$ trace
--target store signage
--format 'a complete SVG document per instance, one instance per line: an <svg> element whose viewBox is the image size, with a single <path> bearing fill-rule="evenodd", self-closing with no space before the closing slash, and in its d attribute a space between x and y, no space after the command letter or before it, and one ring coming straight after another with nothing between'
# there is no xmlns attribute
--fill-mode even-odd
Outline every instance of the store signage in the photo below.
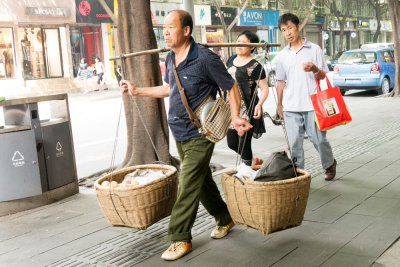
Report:
<svg viewBox="0 0 400 267"><path fill-rule="evenodd" d="M28 16L44 16L63 17L69 17L71 16L71 12L70 8L62 8L42 7L26 7L25 10L25 15Z"/></svg>
<svg viewBox="0 0 400 267"><path fill-rule="evenodd" d="M225 7L221 7L221 11L224 17L225 24L228 26L231 24L237 15L238 14L238 10L237 8ZM219 15L215 6L211 6L211 21L212 25L222 25L222 23L219 17Z"/></svg>
<svg viewBox="0 0 400 267"><path fill-rule="evenodd" d="M382 20L381 23L381 31L392 31L391 23L390 21L386 21ZM370 20L369 23L369 29L372 31L376 31L377 29L377 24L378 26L377 20Z"/></svg>
<svg viewBox="0 0 400 267"><path fill-rule="evenodd" d="M369 24L370 26L369 20L363 19L358 19L358 29L363 30L369 30L370 28L370 27Z"/></svg>
<svg viewBox="0 0 400 267"><path fill-rule="evenodd" d="M263 26L264 24L264 14L265 14L263 10L249 9L245 9L241 15L240 18L240 24L241 26L245 25L250 26Z"/></svg>
<svg viewBox="0 0 400 267"><path fill-rule="evenodd" d="M325 23L325 17L315 16L315 22L320 23Z"/></svg>
<svg viewBox="0 0 400 267"><path fill-rule="evenodd" d="M151 2L150 4L152 20L153 24L162 25L163 25L166 17L171 11L178 9L180 9L180 5L175 3L163 3Z"/></svg>
<svg viewBox="0 0 400 267"><path fill-rule="evenodd" d="M194 6L195 18L195 25L211 25L211 10L210 6L206 5L196 5Z"/></svg>
<svg viewBox="0 0 400 267"><path fill-rule="evenodd" d="M269 26L278 27L278 25L279 11L271 10L265 10L264 13L265 20L264 23L265 26Z"/></svg>
<svg viewBox="0 0 400 267"><path fill-rule="evenodd" d="M329 22L329 27L334 30L340 30L340 25L338 20L332 20L330 21ZM345 22L344 31L353 31L354 29L354 25L353 21L348 21L350 20L346 21Z"/></svg>
<svg viewBox="0 0 400 267"><path fill-rule="evenodd" d="M112 23L112 19L110 17L99 2L98 0L75 0L76 6L76 22L81 23ZM112 11L114 10L114 0L104 0L105 2Z"/></svg>

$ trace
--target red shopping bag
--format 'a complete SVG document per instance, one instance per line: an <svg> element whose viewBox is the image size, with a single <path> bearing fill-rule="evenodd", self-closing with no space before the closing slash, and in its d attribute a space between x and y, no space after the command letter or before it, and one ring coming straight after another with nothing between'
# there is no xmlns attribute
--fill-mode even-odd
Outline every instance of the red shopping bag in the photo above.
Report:
<svg viewBox="0 0 400 267"><path fill-rule="evenodd" d="M321 91L320 85L320 81L316 78L317 89L317 93L310 96L315 112L315 120L318 127L321 131L325 131L339 125L346 124L352 121L352 119L342 96L338 87L333 87L325 74L326 81L328 86L328 89Z"/></svg>

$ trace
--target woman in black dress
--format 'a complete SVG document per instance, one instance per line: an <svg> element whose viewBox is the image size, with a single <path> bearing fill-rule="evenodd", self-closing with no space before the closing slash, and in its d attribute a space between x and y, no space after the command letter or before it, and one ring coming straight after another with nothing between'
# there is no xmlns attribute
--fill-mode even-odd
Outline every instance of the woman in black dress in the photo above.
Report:
<svg viewBox="0 0 400 267"><path fill-rule="evenodd" d="M235 59L227 63L228 71L236 81L238 84L241 97L241 101L240 116L249 120L254 127L243 136L239 137L234 127L230 127L227 134L227 143L229 148L242 155L242 162L249 166L261 164L260 159L256 158L254 160L251 145L252 137L259 138L265 131L265 127L262 115L262 105L268 96L269 90L266 79L266 75L262 65L253 58L251 54L255 49L255 47L237 47L236 50L237 55ZM248 31L244 31L238 37L237 42L242 43L259 43L259 38L255 33ZM257 95L257 84L261 91L260 99Z"/></svg>

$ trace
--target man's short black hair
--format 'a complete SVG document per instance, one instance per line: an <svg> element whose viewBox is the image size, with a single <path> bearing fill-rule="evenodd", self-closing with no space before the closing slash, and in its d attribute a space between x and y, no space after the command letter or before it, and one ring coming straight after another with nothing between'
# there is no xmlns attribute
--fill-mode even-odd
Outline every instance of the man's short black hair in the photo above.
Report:
<svg viewBox="0 0 400 267"><path fill-rule="evenodd" d="M290 21L297 26L300 22L299 23L299 18L295 15L291 13L288 13L281 15L278 20L278 25L279 29L281 29L281 25L287 25L289 21Z"/></svg>
<svg viewBox="0 0 400 267"><path fill-rule="evenodd" d="M190 35L192 34L193 28L193 21L192 17L188 11L178 9L176 10L171 11L171 13L173 12L177 12L179 15L179 17L182 28L184 28L187 26L189 26L190 30Z"/></svg>

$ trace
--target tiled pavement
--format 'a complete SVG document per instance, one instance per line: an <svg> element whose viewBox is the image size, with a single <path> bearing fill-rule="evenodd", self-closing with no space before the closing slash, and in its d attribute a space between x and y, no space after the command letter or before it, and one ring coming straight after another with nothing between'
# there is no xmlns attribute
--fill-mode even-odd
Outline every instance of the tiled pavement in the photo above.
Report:
<svg viewBox="0 0 400 267"><path fill-rule="evenodd" d="M209 235L213 226L213 220L204 210L200 210L194 229L193 252L180 260L166 263L160 259L160 254L167 246L162 240L166 230L167 218L144 231L138 231L127 228L109 227L98 206L95 196L91 190L82 188L80 194L51 205L5 217L0 217L0 266L131 266L135 264L139 266L158 266L162 265L181 266L354 266L400 266L398 243L381 256L400 236L400 145L398 116L400 109L400 100L386 99L370 99L360 107L354 108L353 116L354 122L346 126L335 129L328 134L339 162L337 179L330 182L324 181L316 154L309 143L306 144L307 165L313 174L310 195L304 221L301 226L265 236L247 228L236 226L228 236L221 240L212 240ZM282 139L274 128L268 140L256 140L265 142L270 151L282 148ZM361 110L367 103L369 108Z"/></svg>

